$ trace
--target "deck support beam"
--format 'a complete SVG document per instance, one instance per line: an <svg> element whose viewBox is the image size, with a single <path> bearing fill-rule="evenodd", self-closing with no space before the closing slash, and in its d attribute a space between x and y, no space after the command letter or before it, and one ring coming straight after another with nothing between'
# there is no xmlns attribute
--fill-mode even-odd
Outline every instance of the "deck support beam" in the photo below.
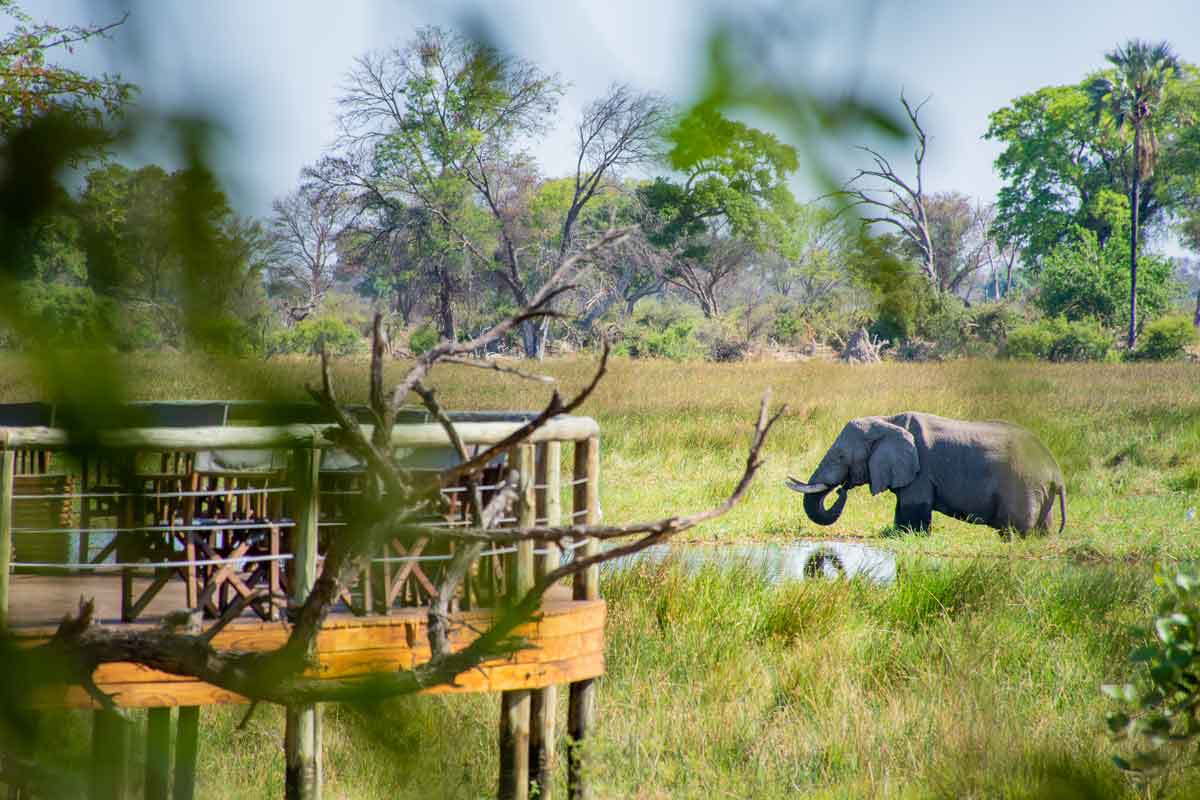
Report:
<svg viewBox="0 0 1200 800"><path fill-rule="evenodd" d="M529 750L530 774L530 792L543 800L547 800L553 795L553 779L556 762L556 727L558 695L557 685L532 691L531 704L531 726ZM561 442L554 441L539 445L536 476L537 486L535 524L540 521L549 526L561 524ZM560 558L559 546L551 542L540 542L539 547L543 552L535 558L535 573L539 579L558 567Z"/></svg>
<svg viewBox="0 0 1200 800"><path fill-rule="evenodd" d="M91 778L88 796L93 800L124 800L129 790L129 764L131 725L116 711L98 710L93 713Z"/></svg>
<svg viewBox="0 0 1200 800"><path fill-rule="evenodd" d="M173 787L173 800L193 800L195 793L199 736L199 724L200 708L196 706L182 706L178 712L174 782Z"/></svg>
<svg viewBox="0 0 1200 800"><path fill-rule="evenodd" d="M525 800L529 797L530 763L530 726L531 690L514 690L502 692L500 727L500 782L498 795L503 800ZM527 443L518 446L515 451L515 466L519 479L518 525L531 525L536 511L535 468L535 446ZM517 551L512 557L507 590L509 602L516 602L533 586L534 550L533 542L528 540L517 543Z"/></svg>
<svg viewBox="0 0 1200 800"><path fill-rule="evenodd" d="M568 795L571 800L588 800L592 797L591 786L585 773L584 747L595 718L595 679L588 679L570 684L568 711ZM575 443L574 464L573 523L581 519L584 524L597 524L600 520L599 493L599 437L593 436ZM592 567L574 577L573 595L576 600L599 600L599 567ZM599 546L595 539L589 539L576 552L576 558L591 556L598 552Z"/></svg>
<svg viewBox="0 0 1200 800"><path fill-rule="evenodd" d="M168 800L170 786L171 724L171 709L166 707L148 709L147 715L144 793L146 800Z"/></svg>
<svg viewBox="0 0 1200 800"><path fill-rule="evenodd" d="M293 462L295 494L297 498L296 524L293 529L290 595L293 604L302 604L312 590L317 577L319 502L319 472L321 452L315 446L295 450ZM322 755L320 751L320 710L316 703L291 706L286 710L285 755L286 762L285 797L289 800L320 800L322 784Z"/></svg>

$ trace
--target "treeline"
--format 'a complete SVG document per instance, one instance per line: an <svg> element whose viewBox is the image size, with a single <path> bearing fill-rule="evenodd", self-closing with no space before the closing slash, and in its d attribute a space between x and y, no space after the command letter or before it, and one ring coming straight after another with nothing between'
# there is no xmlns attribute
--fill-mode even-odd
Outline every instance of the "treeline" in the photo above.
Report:
<svg viewBox="0 0 1200 800"><path fill-rule="evenodd" d="M46 336L87 345L101 329L122 349L206 347L245 353L311 352L319 343L341 354L361 350L371 313L383 310L396 354L424 351L443 338L466 339L530 301L565 257L587 251L592 265L555 299L555 316L525 321L499 349L534 358L593 347L603 336L629 357L737 359L756 353L838 351L862 328L897 357L918 359L1002 355L1060 360L1179 356L1193 341L1200 314L1200 273L1194 262L1158 254L1170 239L1200 249L1200 84L1196 67L1181 61L1166 46L1132 42L1108 55L1109 64L1074 85L1041 88L992 113L986 137L1004 145L996 167L1005 184L993 204L927 188L923 170L928 140L917 107L901 98L916 147L912 163L896 164L864 147L862 169L849 183L820 202L799 203L788 186L801 161L795 147L705 105L682 110L661 96L616 84L569 122L559 112L564 82L530 62L443 29L428 28L399 48L363 56L353 64L339 106L339 140L308 167L266 220L241 218L207 169L126 168L101 157L13 257L19 293ZM536 156L551 129L568 124L574 133L573 172L548 176ZM619 243L590 251L599 237L616 228L627 232ZM105 112L118 113L132 91L126 87ZM4 344L19 348L28 331L11 331Z"/></svg>

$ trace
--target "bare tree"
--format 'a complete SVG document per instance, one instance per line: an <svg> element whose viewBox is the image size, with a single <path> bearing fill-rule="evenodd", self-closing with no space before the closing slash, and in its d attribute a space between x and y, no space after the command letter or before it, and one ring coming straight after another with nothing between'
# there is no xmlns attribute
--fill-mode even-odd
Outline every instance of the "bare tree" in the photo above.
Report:
<svg viewBox="0 0 1200 800"><path fill-rule="evenodd" d="M979 273L992 259L993 243L988 232L995 212L992 205L975 202L960 192L939 192L930 196L926 202L926 210L934 251L935 286L942 292L957 294L968 301Z"/></svg>
<svg viewBox="0 0 1200 800"><path fill-rule="evenodd" d="M317 311L335 281L335 273L338 263L338 239L351 214L348 199L334 188L310 182L274 202L270 228L274 257L269 265L269 276L274 283L285 288L288 315L292 321L302 320Z"/></svg>
<svg viewBox="0 0 1200 800"><path fill-rule="evenodd" d="M678 248L663 261L661 275L665 282L683 290L695 298L706 318L714 318L722 313L722 292L746 265L754 249L751 245L737 238L719 235L711 235L703 239L688 241L686 248Z"/></svg>
<svg viewBox="0 0 1200 800"><path fill-rule="evenodd" d="M873 169L860 169L847 183L841 194L850 197L853 205L882 209L882 214L862 217L864 222L894 226L903 238L917 252L922 270L933 284L938 285L935 247L927 211L927 202L923 182L923 165L927 151L927 136L919 121L919 114L929 98L912 108L902 92L900 99L913 129L916 141L913 157L915 169L913 179L909 181L899 175L885 156L868 146L857 147L870 155L875 165ZM878 182L872 186L862 186L863 179L873 179Z"/></svg>

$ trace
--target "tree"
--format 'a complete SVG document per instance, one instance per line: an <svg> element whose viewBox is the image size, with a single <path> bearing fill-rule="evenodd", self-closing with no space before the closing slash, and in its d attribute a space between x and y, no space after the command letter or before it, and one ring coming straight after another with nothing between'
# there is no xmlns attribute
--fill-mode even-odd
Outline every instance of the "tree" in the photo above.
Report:
<svg viewBox="0 0 1200 800"><path fill-rule="evenodd" d="M1056 246L1046 258L1037 276L1035 302L1048 316L1061 316L1073 321L1091 318L1110 328L1130 325L1130 284L1126 279L1131 221L1126 197L1109 192L1105 209L1113 233L1102 245L1096 232L1080 226L1076 228L1075 237ZM1158 256L1144 256L1139 263L1141 324L1168 311L1181 285L1174 278L1174 265L1169 259Z"/></svg>
<svg viewBox="0 0 1200 800"><path fill-rule="evenodd" d="M901 93L900 101L905 110L916 139L914 154L914 177L910 182L899 175L886 157L874 149L864 146L857 148L871 155L875 168L860 169L848 182L842 193L850 198L854 206L866 206L882 209L883 213L876 216L863 216L863 223L891 225L918 257L918 263L931 283L941 289L936 261L936 252L929 220L923 180L923 165L927 152L927 136L919 121L919 113L929 98L913 108ZM857 186L865 177L880 181L881 185L870 187Z"/></svg>
<svg viewBox="0 0 1200 800"><path fill-rule="evenodd" d="M965 300L969 300L977 275L988 263L993 247L989 229L993 213L992 206L974 202L960 192L939 192L930 196L925 204L934 256L935 286L942 292L960 295Z"/></svg>
<svg viewBox="0 0 1200 800"><path fill-rule="evenodd" d="M223 348L244 348L247 329L263 313L261 278L267 262L268 240L258 223L238 217L211 172L194 166L170 173L155 165L133 170L115 163L90 171L76 206L87 244L87 284L99 294L117 299L130 314L150 322L159 341L176 347L206 343Z"/></svg>
<svg viewBox="0 0 1200 800"><path fill-rule="evenodd" d="M1114 70L1091 76L1075 85L1045 87L1020 97L990 115L985 137L1004 146L994 165L1003 182L997 198L993 235L1001 249L1019 248L1023 269L1034 276L1056 245L1074 238L1077 225L1094 231L1102 245L1113 232L1101 204L1102 192L1115 192L1131 198L1135 145L1128 129L1115 126L1106 108L1098 125L1094 97L1090 91L1097 78L1116 80ZM1158 146L1158 168L1151 174L1140 173L1138 198L1139 244L1144 237L1141 232L1165 230L1169 224L1186 220L1192 209L1200 207L1200 135L1194 122L1200 112L1200 81L1195 66L1181 63L1177 75L1168 81L1152 119Z"/></svg>
<svg viewBox="0 0 1200 800"><path fill-rule="evenodd" d="M270 230L273 252L268 274L272 281L284 291L288 316L293 321L300 321L317 311L334 282L339 259L339 237L348 221L350 207L344 197L332 189L310 182L274 202Z"/></svg>
<svg viewBox="0 0 1200 800"><path fill-rule="evenodd" d="M0 39L0 136L5 136L36 118L53 112L70 118L74 123L98 127L106 114L120 113L135 92L134 85L122 81L119 75L106 75L96 78L49 62L47 57L57 52L73 53L76 46L94 39L103 38L126 21L128 14L115 21L103 25L61 26L48 23L36 23L11 0L0 0L0 12L14 22L13 30Z"/></svg>
<svg viewBox="0 0 1200 800"><path fill-rule="evenodd" d="M488 270L517 307L528 303L561 255L571 252L577 219L610 173L650 157L666 107L657 96L638 93L619 84L586 108L577 129L578 153L569 195L554 226L553 248L543 236L530 252L524 204L532 199L530 189L540 182L536 161L521 148L545 132L563 89L561 81L530 62L502 53L489 45L437 28L426 28L407 47L359 58L342 100L343 147L358 152L358 158L342 156L343 164L364 166L340 170L363 190L362 198L374 205L400 202L422 206L432 217L431 243L446 259L472 257L475 269ZM546 319L524 321L519 328L526 355L540 358L545 348ZM489 217L488 231L480 231L469 211L481 207ZM448 293L451 272L442 268L443 289ZM494 250L485 245L489 236L497 241Z"/></svg>
<svg viewBox="0 0 1200 800"><path fill-rule="evenodd" d="M1130 275L1130 310L1127 346L1132 351L1135 346L1137 334L1137 282L1139 238L1139 217L1142 176L1149 177L1153 175L1158 153L1158 142L1154 122L1168 82L1180 72L1180 62L1166 42L1151 43L1134 39L1106 54L1106 59L1116 68L1114 74L1097 77L1088 86L1097 120L1107 118L1117 131L1132 131L1133 141L1132 174L1129 193L1131 214L1129 267Z"/></svg>
<svg viewBox="0 0 1200 800"><path fill-rule="evenodd" d="M771 134L729 119L711 107L696 107L683 116L668 134L667 163L681 180L660 178L639 188L638 195L647 212L644 222L650 241L664 251L662 279L694 296L707 318L721 314L720 291L750 252L762 252L773 242L783 241L787 225L797 206L785 180L799 166L796 151Z"/></svg>

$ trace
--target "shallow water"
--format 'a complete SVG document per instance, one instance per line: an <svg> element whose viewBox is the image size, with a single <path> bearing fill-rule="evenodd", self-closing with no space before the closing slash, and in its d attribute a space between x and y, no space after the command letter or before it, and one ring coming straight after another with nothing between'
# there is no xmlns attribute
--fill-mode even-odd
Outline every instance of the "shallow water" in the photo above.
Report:
<svg viewBox="0 0 1200 800"><path fill-rule="evenodd" d="M747 566L763 573L772 583L816 578L861 577L877 583L892 583L896 575L895 555L889 551L852 542L833 541L805 542L785 544L755 544L713 545L686 543L653 546L634 555L620 558L606 564L605 569L620 570L641 563L659 563L669 558L676 561L690 572L709 565L728 566Z"/></svg>

